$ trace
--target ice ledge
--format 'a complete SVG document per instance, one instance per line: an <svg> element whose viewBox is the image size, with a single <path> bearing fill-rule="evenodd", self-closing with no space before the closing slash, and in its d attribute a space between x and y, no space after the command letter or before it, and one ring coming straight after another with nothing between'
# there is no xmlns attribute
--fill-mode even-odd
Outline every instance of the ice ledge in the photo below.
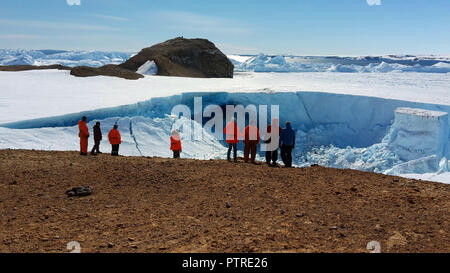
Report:
<svg viewBox="0 0 450 273"><path fill-rule="evenodd" d="M447 112L435 111L427 110L423 109L411 108L405 107L403 108L399 108L396 110L396 114L404 114L416 116L427 117L441 117L446 116L449 114Z"/></svg>
<svg viewBox="0 0 450 273"><path fill-rule="evenodd" d="M428 157L435 156L431 163L427 163L433 165L433 170L437 169L441 158L446 157L447 153L449 137L449 132L448 113L443 112L412 108L397 108L395 112L395 119L389 134L385 139L389 145L389 149L397 155L403 161L412 161Z"/></svg>

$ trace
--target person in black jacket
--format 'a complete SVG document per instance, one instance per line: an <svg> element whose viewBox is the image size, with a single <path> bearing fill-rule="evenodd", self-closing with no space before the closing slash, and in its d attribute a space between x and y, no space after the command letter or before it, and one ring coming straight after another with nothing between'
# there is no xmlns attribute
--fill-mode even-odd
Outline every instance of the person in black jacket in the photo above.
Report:
<svg viewBox="0 0 450 273"><path fill-rule="evenodd" d="M295 147L295 131L293 130L290 122L286 122L286 126L282 131L280 137L281 156L286 168L288 168L292 167L292 152Z"/></svg>
<svg viewBox="0 0 450 273"><path fill-rule="evenodd" d="M93 128L94 135L94 139L95 143L91 151L91 155L95 155L96 154L101 153L99 149L101 140L102 140L102 134L100 126L100 122L97 122L95 126Z"/></svg>

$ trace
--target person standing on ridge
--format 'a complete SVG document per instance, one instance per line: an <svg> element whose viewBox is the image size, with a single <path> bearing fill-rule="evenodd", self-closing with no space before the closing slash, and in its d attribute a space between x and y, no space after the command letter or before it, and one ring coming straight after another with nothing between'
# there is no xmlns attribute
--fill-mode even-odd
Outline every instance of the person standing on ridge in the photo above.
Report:
<svg viewBox="0 0 450 273"><path fill-rule="evenodd" d="M283 129L280 136L281 157L285 167L289 168L292 167L292 151L295 147L295 132L292 128L290 122L286 122L286 128Z"/></svg>
<svg viewBox="0 0 450 273"><path fill-rule="evenodd" d="M88 154L88 145L89 131L87 125L87 119L84 115L81 120L78 122L79 132L78 137L79 135L80 141L80 155L85 156L89 155Z"/></svg>
<svg viewBox="0 0 450 273"><path fill-rule="evenodd" d="M276 146L275 150L267 150L266 153L266 161L267 165L277 166L278 154L279 142L279 138L281 134L282 130L282 129L279 125L279 121L276 117L272 120L272 124L268 125L267 129L267 133L264 142L266 144L271 143L272 140L270 136L273 127L275 131L277 127L278 129L278 138L275 143L272 143Z"/></svg>
<svg viewBox="0 0 450 273"><path fill-rule="evenodd" d="M172 131L172 135L170 138L171 145L170 148L173 152L173 158L180 158L180 154L182 150L182 147L180 134L178 130L174 130Z"/></svg>
<svg viewBox="0 0 450 273"><path fill-rule="evenodd" d="M257 146L260 141L260 133L258 128L254 120L250 120L250 125L245 128L244 133L244 160L247 164L248 162L250 153L251 155L251 163L256 164L255 160L257 151Z"/></svg>
<svg viewBox="0 0 450 273"><path fill-rule="evenodd" d="M118 129L118 125L116 124L110 131L108 135L109 141L112 146L112 150L111 155L114 156L118 156L119 154L119 146L121 143L121 137L120 133Z"/></svg>
<svg viewBox="0 0 450 273"><path fill-rule="evenodd" d="M224 132L226 136L226 141L228 144L227 160L231 163L231 150L233 150L234 163L235 162L237 162L237 143L239 143L239 139L242 135L240 131L234 118L232 118L227 124L225 128L224 127Z"/></svg>
<svg viewBox="0 0 450 273"><path fill-rule="evenodd" d="M96 124L93 128L94 135L94 139L95 143L91 151L91 155L93 155L101 153L99 149L101 140L102 140L102 134L100 126L100 122L96 122Z"/></svg>

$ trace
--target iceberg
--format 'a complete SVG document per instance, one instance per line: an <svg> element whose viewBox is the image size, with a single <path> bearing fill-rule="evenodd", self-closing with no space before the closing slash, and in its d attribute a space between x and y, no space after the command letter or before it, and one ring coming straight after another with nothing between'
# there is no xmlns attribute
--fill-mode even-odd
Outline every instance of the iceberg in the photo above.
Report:
<svg viewBox="0 0 450 273"><path fill-rule="evenodd" d="M99 67L108 64L118 64L122 63L131 57L133 53L114 52L92 51L75 51L53 50L16 50L0 49L0 65L34 65L39 66L57 64L71 67L80 66L84 66Z"/></svg>
<svg viewBox="0 0 450 273"><path fill-rule="evenodd" d="M432 73L450 73L450 60L446 58L442 58L438 57L434 58L420 58L366 57L314 57L280 56L272 56L261 54L241 62L235 62L235 71L242 71L265 72L325 72L348 73L388 73L392 72L396 73L409 72Z"/></svg>
<svg viewBox="0 0 450 273"><path fill-rule="evenodd" d="M430 73L450 73L450 57L446 56L424 56L402 55L346 57L342 56L306 56L272 55L260 54L258 55L228 55L228 57L235 66L235 72L280 72L284 73L295 72L323 72L346 73L402 73L407 72ZM46 65L59 64L72 67L77 66L86 66L99 67L108 64L120 64L132 57L136 53L118 52L88 51L43 50L22 50L0 49L0 65Z"/></svg>

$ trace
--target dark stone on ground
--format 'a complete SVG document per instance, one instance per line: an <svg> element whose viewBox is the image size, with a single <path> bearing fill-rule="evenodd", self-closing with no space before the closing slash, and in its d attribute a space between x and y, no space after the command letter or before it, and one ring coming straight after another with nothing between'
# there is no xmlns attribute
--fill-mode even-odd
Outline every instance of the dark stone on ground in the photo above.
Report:
<svg viewBox="0 0 450 273"><path fill-rule="evenodd" d="M65 193L70 197L78 196L78 197L91 195L92 194L92 190L91 187L87 186L88 187L75 187L70 190L69 190Z"/></svg>

